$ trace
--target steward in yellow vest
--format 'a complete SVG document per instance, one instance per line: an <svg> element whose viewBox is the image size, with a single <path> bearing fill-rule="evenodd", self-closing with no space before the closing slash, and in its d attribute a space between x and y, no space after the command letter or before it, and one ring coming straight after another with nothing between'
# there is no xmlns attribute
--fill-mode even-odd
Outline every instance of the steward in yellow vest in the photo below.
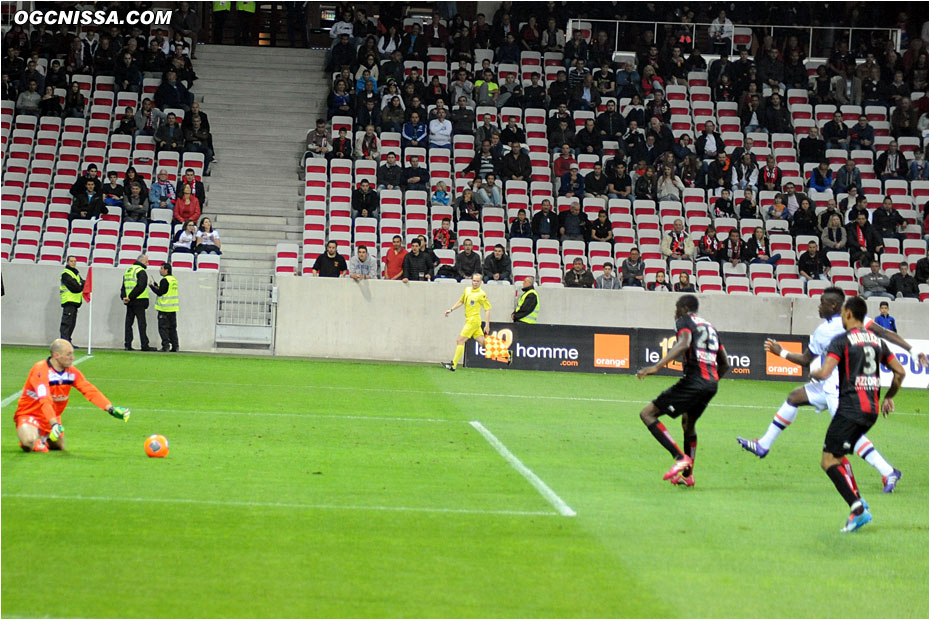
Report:
<svg viewBox="0 0 930 620"><path fill-rule="evenodd" d="M153 283L150 288L157 296L155 307L158 314L158 329L161 340L161 347L160 351L165 352L169 351L169 343L171 352L178 352L179 348L177 328L177 316L179 308L178 281L172 274L172 266L165 262L160 268L162 279L157 286Z"/></svg>
<svg viewBox="0 0 930 620"><path fill-rule="evenodd" d="M146 329L146 317L145 312L149 305L148 277L145 270L148 265L148 257L142 253L133 264L124 272L123 283L121 287L120 296L126 308L125 331L124 345L126 350L132 350L133 333L132 329L134 319L138 324L142 351L155 351L155 347L150 347Z"/></svg>
<svg viewBox="0 0 930 620"><path fill-rule="evenodd" d="M252 28L255 16L256 6L256 2L236 2L237 20L237 29L235 39L236 45L245 45L247 46L252 44Z"/></svg>
<svg viewBox="0 0 930 620"><path fill-rule="evenodd" d="M77 262L75 256L68 256L66 266L60 276L60 296L62 311L60 330L60 338L71 342L71 337L76 324L78 309L82 304L83 280L77 268Z"/></svg>
<svg viewBox="0 0 930 620"><path fill-rule="evenodd" d="M213 32L212 43L217 44L223 44L223 37L226 19L230 12L232 7L232 2L217 2L212 3L212 12Z"/></svg>
<svg viewBox="0 0 930 620"><path fill-rule="evenodd" d="M538 317L538 311L539 305L537 292L534 287L534 277L528 277L524 279L522 293L517 305L516 309L512 315L513 322L522 322L530 324L536 324Z"/></svg>

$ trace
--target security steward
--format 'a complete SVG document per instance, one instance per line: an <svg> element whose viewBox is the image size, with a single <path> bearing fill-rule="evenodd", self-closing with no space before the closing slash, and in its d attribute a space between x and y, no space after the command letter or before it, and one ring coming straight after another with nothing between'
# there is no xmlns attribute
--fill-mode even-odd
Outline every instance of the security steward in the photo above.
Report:
<svg viewBox="0 0 930 620"><path fill-rule="evenodd" d="M82 304L83 280L77 268L76 256L68 256L66 266L62 272L60 280L60 297L62 309L62 314L60 328L60 338L71 342L71 337L76 325L78 310Z"/></svg>
<svg viewBox="0 0 930 620"><path fill-rule="evenodd" d="M252 44L252 28L255 17L256 6L256 2L236 2L237 22L238 29L236 33L235 41L236 45L245 45L247 46Z"/></svg>
<svg viewBox="0 0 930 620"><path fill-rule="evenodd" d="M138 323L142 351L155 351L155 347L150 347L146 329L146 319L145 312L149 304L148 278L145 270L148 265L148 257L144 254L140 254L136 261L124 273L120 294L122 300L126 307L125 330L125 349L131 352L133 337L133 319Z"/></svg>
<svg viewBox="0 0 930 620"><path fill-rule="evenodd" d="M223 44L223 35L225 26L226 18L231 9L232 2L226 1L213 1L212 6L213 34L212 44Z"/></svg>
<svg viewBox="0 0 930 620"><path fill-rule="evenodd" d="M537 292L534 287L534 277L526 277L523 282L522 294L518 302L516 310L512 314L512 321L533 324L537 323L539 305Z"/></svg>
<svg viewBox="0 0 930 620"><path fill-rule="evenodd" d="M158 330L161 340L160 352L168 352L170 347L170 352L179 352L179 348L177 328L177 315L179 308L178 281L172 274L172 266L165 262L160 268L161 281L157 284L151 284L150 288L156 295L155 308L157 312Z"/></svg>

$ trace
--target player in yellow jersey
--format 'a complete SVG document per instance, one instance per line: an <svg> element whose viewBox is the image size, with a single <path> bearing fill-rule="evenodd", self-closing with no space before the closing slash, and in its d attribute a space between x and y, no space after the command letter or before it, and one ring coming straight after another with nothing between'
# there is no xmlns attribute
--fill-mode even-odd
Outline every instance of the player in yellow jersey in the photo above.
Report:
<svg viewBox="0 0 930 620"><path fill-rule="evenodd" d="M464 305L466 322L458 338L453 360L449 362L442 362L443 367L451 371L455 371L464 354L466 341L470 338L475 339L480 345L485 346L484 335L490 332L490 315L491 305L486 294L481 288L483 277L477 273L472 276L471 287L466 289L454 306L445 312L446 318L458 308ZM485 322L483 331L481 325L481 308L485 309Z"/></svg>

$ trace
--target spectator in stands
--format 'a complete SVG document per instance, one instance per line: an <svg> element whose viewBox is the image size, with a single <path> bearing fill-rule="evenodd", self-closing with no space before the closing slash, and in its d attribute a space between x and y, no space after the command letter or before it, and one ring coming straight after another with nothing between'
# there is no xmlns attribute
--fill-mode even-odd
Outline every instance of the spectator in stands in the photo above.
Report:
<svg viewBox="0 0 930 620"><path fill-rule="evenodd" d="M910 163L909 168L908 179L911 181L928 181L928 164L924 150L916 146L913 150L914 157Z"/></svg>
<svg viewBox="0 0 930 620"><path fill-rule="evenodd" d="M393 96L385 107L381 110L381 127L382 131L401 133L405 122L405 115L400 96Z"/></svg>
<svg viewBox="0 0 930 620"><path fill-rule="evenodd" d="M734 228L729 231L727 240L722 244L716 259L721 263L721 265L728 262L735 267L743 263L746 259L746 247L741 238L738 230Z"/></svg>
<svg viewBox="0 0 930 620"><path fill-rule="evenodd" d="M403 180L402 184L405 191L428 191L429 174L428 170L419 166L419 157L416 155L411 155L409 159L409 166L404 169L403 174Z"/></svg>
<svg viewBox="0 0 930 620"><path fill-rule="evenodd" d="M602 273L595 280L596 289L611 290L617 290L621 289L620 279L614 274L614 265L610 262L604 262Z"/></svg>
<svg viewBox="0 0 930 620"><path fill-rule="evenodd" d="M166 119L166 115L160 110L154 107L150 98L145 98L135 115L136 136L150 136L154 137Z"/></svg>
<svg viewBox="0 0 930 620"><path fill-rule="evenodd" d="M451 219L447 217L443 217L440 228L433 230L433 249L454 249L456 244L457 236L456 232L451 227Z"/></svg>
<svg viewBox="0 0 930 620"><path fill-rule="evenodd" d="M847 197L847 204L852 204L852 206L849 210L848 217L848 222L856 222L859 213L864 213L867 219L871 219L871 213L868 207L868 196L864 195L857 195L854 200L849 200Z"/></svg>
<svg viewBox="0 0 930 620"><path fill-rule="evenodd" d="M616 83L616 91L615 96L619 98L624 97L632 97L639 94L641 78L639 74L635 69L632 63L624 61L614 75Z"/></svg>
<svg viewBox="0 0 930 620"><path fill-rule="evenodd" d="M219 232L213 228L211 219L207 217L202 217L198 228L196 238L195 253L202 254L206 253L220 255L221 253L221 242Z"/></svg>
<svg viewBox="0 0 930 620"><path fill-rule="evenodd" d="M45 88L45 79L42 73L38 70L36 61L30 59L27 64L27 68L20 79L19 89L21 92L27 90L30 81L36 81L36 86L35 90L40 94L44 92Z"/></svg>
<svg viewBox="0 0 930 620"><path fill-rule="evenodd" d="M212 143L212 138L209 132L203 127L199 118L194 118L191 126L184 131L185 150L190 153L201 153L204 157L204 176L209 176L209 170L210 164L214 159L213 152L209 145Z"/></svg>
<svg viewBox="0 0 930 620"><path fill-rule="evenodd" d="M793 215L800 206L800 199L810 199L806 194L797 192L794 183L788 182L784 187L784 193L777 194L775 198L781 198L786 208L787 214L789 217Z"/></svg>
<svg viewBox="0 0 930 620"><path fill-rule="evenodd" d="M622 143L623 135L626 129L626 120L617 110L615 101L612 99L606 103L606 110L598 115L595 124L595 126L600 135L602 140L617 141Z"/></svg>
<svg viewBox="0 0 930 620"><path fill-rule="evenodd" d="M569 146L569 153L573 155L576 144L576 133L572 123L568 120L563 118L558 120L558 125L556 129L550 131L548 138L550 152L555 153L561 153L565 144Z"/></svg>
<svg viewBox="0 0 930 620"><path fill-rule="evenodd" d="M533 231L531 222L526 216L526 210L522 208L518 210L516 218L511 223L509 239L519 238L532 239L533 237Z"/></svg>
<svg viewBox="0 0 930 620"><path fill-rule="evenodd" d="M793 133L793 125L790 114L787 107L783 106L780 94L775 93L771 96L769 104L764 110L762 114L762 128L771 133Z"/></svg>
<svg viewBox="0 0 930 620"><path fill-rule="evenodd" d="M690 134L686 133L681 133L676 144L672 148L672 153L675 159L676 163L683 165L686 160L693 155L696 160L696 155ZM689 178L693 181L697 180L697 167ZM690 186L694 186L693 182ZM682 180L685 181L684 177Z"/></svg>
<svg viewBox="0 0 930 620"><path fill-rule="evenodd" d="M39 116L39 106L42 97L41 93L37 91L37 83L34 79L29 81L26 90L20 93L16 101L16 110L17 114L25 114L35 116Z"/></svg>
<svg viewBox="0 0 930 620"><path fill-rule="evenodd" d="M359 187L353 191L352 196L353 219L357 217L372 218L377 218L380 205L378 193L372 189L368 178L363 178L359 184Z"/></svg>
<svg viewBox="0 0 930 620"><path fill-rule="evenodd" d="M613 171L608 176L608 198L619 198L628 199L632 191L632 181L629 174L626 171L626 166L621 157L617 157L614 161Z"/></svg>
<svg viewBox="0 0 930 620"><path fill-rule="evenodd" d="M502 207L504 203L500 187L498 187L496 174L492 172L486 175L484 179L476 178L473 183L473 188L475 201L479 206Z"/></svg>
<svg viewBox="0 0 930 620"><path fill-rule="evenodd" d="M781 254L771 254L771 251L768 238L763 228L760 226L754 229L753 235L746 244L746 259L750 264L761 263L766 263L774 266L781 258Z"/></svg>
<svg viewBox="0 0 930 620"><path fill-rule="evenodd" d="M825 252L834 251L847 251L847 231L842 225L842 221L839 213L834 213L829 218L821 234L821 242Z"/></svg>
<svg viewBox="0 0 930 620"><path fill-rule="evenodd" d="M117 127L113 132L114 135L120 135L133 136L135 133L137 128L135 122L135 113L133 107L129 106L126 106L123 114L119 119L119 123ZM58 96L52 93L55 102L59 101ZM43 111L43 116L47 115ZM60 112L57 116L61 116ZM43 103L45 98L43 96ZM60 105L59 106L59 110L61 110Z"/></svg>
<svg viewBox="0 0 930 620"><path fill-rule="evenodd" d="M413 112L410 117L410 121L404 124L401 136L403 148L415 147L428 148L427 135L428 131L425 123L420 122L420 116L418 112Z"/></svg>
<svg viewBox="0 0 930 620"><path fill-rule="evenodd" d="M502 161L500 172L502 180L506 181L515 180L529 182L532 171L532 166L528 155L522 151L520 142L514 141L510 143L511 151Z"/></svg>
<svg viewBox="0 0 930 620"><path fill-rule="evenodd" d="M454 100L458 101L460 97L465 97L467 101L471 101L475 86L473 82L469 80L465 70L459 69L455 74L455 78L450 85L450 95Z"/></svg>
<svg viewBox="0 0 930 620"><path fill-rule="evenodd" d="M502 160L491 152L491 144L489 140L484 140L480 145L480 150L462 172L465 176L474 171L478 179L484 179L489 174L493 174L500 170Z"/></svg>
<svg viewBox="0 0 930 620"><path fill-rule="evenodd" d="M433 266L429 257L421 251L421 242L419 238L413 238L410 243L411 250L405 255L402 265L402 282L407 283L411 280L422 281L431 281L433 276Z"/></svg>
<svg viewBox="0 0 930 620"><path fill-rule="evenodd" d="M41 117L51 116L61 118L63 110L59 96L55 94L53 86L45 86L45 92L39 102L38 115Z"/></svg>
<svg viewBox="0 0 930 620"><path fill-rule="evenodd" d="M526 135L523 129L517 124L520 120L515 116L511 116L507 119L507 123L500 133L502 142L509 144L516 142L523 144L526 143Z"/></svg>
<svg viewBox="0 0 930 620"><path fill-rule="evenodd" d="M883 253L884 245L881 236L868 221L868 214L860 212L857 216L856 221L847 225L847 244L852 262L857 262L864 266L871 263L874 257Z"/></svg>
<svg viewBox="0 0 930 620"><path fill-rule="evenodd" d="M195 221L189 219L183 221L183 224L177 232L174 237L171 250L173 254L176 253L193 254L197 239L197 227Z"/></svg>
<svg viewBox="0 0 930 620"><path fill-rule="evenodd" d="M904 239L903 229L907 224L905 218L894 208L892 199L888 196L885 196L882 203L881 208L875 210L872 216L872 225L877 232L884 238L892 238L897 239L901 243Z"/></svg>
<svg viewBox="0 0 930 620"><path fill-rule="evenodd" d="M836 200L834 199L828 199L826 205L826 209L818 215L818 230L822 232L828 225L830 219L834 214L842 218L842 213L838 210Z"/></svg>
<svg viewBox="0 0 930 620"><path fill-rule="evenodd" d="M777 191L781 188L782 176L782 171L776 165L775 156L769 155L766 158L766 165L759 170L757 178L760 190L767 191Z"/></svg>
<svg viewBox="0 0 930 620"><path fill-rule="evenodd" d="M679 275L679 281L674 285L673 290L676 292L683 292L696 293L697 291L694 284L690 281L690 273L686 271L682 271Z"/></svg>
<svg viewBox="0 0 930 620"><path fill-rule="evenodd" d="M919 299L919 286L917 281L914 276L910 275L908 265L906 261L901 261L899 265L899 271L890 278L890 283L889 292L898 297ZM883 315L887 310L887 308L883 308ZM888 306L883 301L881 305Z"/></svg>
<svg viewBox="0 0 930 620"><path fill-rule="evenodd" d="M813 191L825 192L833 188L835 178L833 172L830 168L830 162L825 159L820 161L819 165L811 171L809 179L809 188Z"/></svg>
<svg viewBox="0 0 930 620"><path fill-rule="evenodd" d="M505 282L509 283L512 278L511 258L505 252L505 247L501 244L496 244L493 251L484 259L483 270L484 282L494 281Z"/></svg>
<svg viewBox="0 0 930 620"><path fill-rule="evenodd" d="M666 123L670 122L671 110L670 103L666 100L662 90L656 90L653 94L653 99L647 103L644 109L645 113L645 118L648 123L653 118L658 118L661 122Z"/></svg>
<svg viewBox="0 0 930 620"><path fill-rule="evenodd" d="M741 125L746 133L755 132L761 129L764 131L763 122L763 111L759 95L755 94L750 96L749 101L742 109L740 116Z"/></svg>
<svg viewBox="0 0 930 620"><path fill-rule="evenodd" d="M695 152L703 159L716 159L719 152L725 154L724 147L724 143L721 135L717 132L715 124L711 121L707 121L704 125L704 130L695 143Z"/></svg>
<svg viewBox="0 0 930 620"><path fill-rule="evenodd" d="M663 236L660 249L664 257L668 260L691 259L695 252L695 245L692 239L684 227L683 221L679 218L674 220L673 225L673 229Z"/></svg>
<svg viewBox="0 0 930 620"><path fill-rule="evenodd" d="M647 162L652 163L657 162L659 158L667 152L671 152L674 146L674 137L669 127L657 117L653 116L649 122L649 126L646 130L646 140L647 150L651 154L652 160L647 157Z"/></svg>
<svg viewBox="0 0 930 620"><path fill-rule="evenodd" d="M101 187L101 195L106 206L111 207L122 207L123 203L124 189L122 185L118 180L118 174L114 171L110 171L107 176L108 182Z"/></svg>
<svg viewBox="0 0 930 620"><path fill-rule="evenodd" d="M662 173L656 185L656 193L658 201L664 201L681 202L685 187L680 178L676 175L673 167L667 165L662 168Z"/></svg>
<svg viewBox="0 0 930 620"><path fill-rule="evenodd" d="M167 169L160 169L157 174L156 181L152 183L149 193L149 203L152 208L161 208L174 209L177 195L174 188L168 180Z"/></svg>
<svg viewBox="0 0 930 620"><path fill-rule="evenodd" d="M377 182L378 190L389 189L387 190L401 189L403 179L404 171L397 162L397 155L392 151L387 154L386 162L378 168L377 177Z"/></svg>
<svg viewBox="0 0 930 620"><path fill-rule="evenodd" d="M635 183L634 192L636 200L648 200L657 201L657 183L656 172L654 166L646 166L643 174L638 177Z"/></svg>
<svg viewBox="0 0 930 620"><path fill-rule="evenodd" d="M833 114L833 119L825 124L823 128L823 138L826 142L825 149L847 149L849 145L849 130L846 124L843 120L843 114L838 111Z"/></svg>
<svg viewBox="0 0 930 620"><path fill-rule="evenodd" d="M594 197L608 199L608 179L603 173L603 168L601 162L596 162L593 167L593 171L584 176L584 181L585 197Z"/></svg>
<svg viewBox="0 0 930 620"><path fill-rule="evenodd" d="M896 323L895 319L889 314L889 305L887 301L883 301L879 303L880 313L875 319L875 323L876 323L885 329L893 332L897 332ZM894 286L894 279L898 274L892 277L892 289ZM915 293L914 298L918 297ZM906 265L904 270L906 271Z"/></svg>
<svg viewBox="0 0 930 620"><path fill-rule="evenodd" d="M730 169L730 164L725 152L719 150L715 160L708 165L706 186L709 192L713 195L719 195L723 188L732 186L732 173Z"/></svg>
<svg viewBox="0 0 930 620"><path fill-rule="evenodd" d="M190 105L193 101L193 96L184 85L177 81L177 73L175 69L171 68L166 72L164 80L158 88L155 94L155 104L162 109L166 108L179 108L189 112Z"/></svg>
<svg viewBox="0 0 930 620"><path fill-rule="evenodd" d="M773 199L772 203L765 211L766 220L783 221L790 222L793 215L789 212L783 196L782 194L777 194Z"/></svg>
<svg viewBox="0 0 930 620"><path fill-rule="evenodd" d="M137 182L133 182L129 187L129 194L124 196L122 207L123 211L123 222L129 222L148 223L149 219L149 201L146 195L142 191L141 185Z"/></svg>
<svg viewBox="0 0 930 620"><path fill-rule="evenodd" d="M781 92L786 92L785 67L784 63L779 58L779 53L777 49L771 47L762 58L758 60L757 66L760 78L764 85L768 86L773 90L777 89ZM805 69L804 84L806 87L807 81L806 70Z"/></svg>
<svg viewBox="0 0 930 620"><path fill-rule="evenodd" d="M353 147L350 139L347 134L347 129L341 126L338 131L338 136L332 142L332 146L331 150L326 157L328 160L339 159L352 159Z"/></svg>
<svg viewBox="0 0 930 620"><path fill-rule="evenodd" d="M452 143L453 127L451 122L446 119L446 110L441 108L438 112L438 117L430 122L429 127L430 139L429 148L443 148L448 149L451 155L452 149Z"/></svg>
<svg viewBox="0 0 930 620"><path fill-rule="evenodd" d="M474 110L468 106L468 98L464 95L459 95L457 107L452 110L450 115L453 131L453 135L474 135L476 118Z"/></svg>
<svg viewBox="0 0 930 620"><path fill-rule="evenodd" d="M188 220L197 221L201 215L201 206L199 200L193 195L190 185L184 185L174 205L173 219L173 223L179 223ZM153 185L153 190L155 189L155 185ZM167 185L170 189L170 184Z"/></svg>
<svg viewBox="0 0 930 620"><path fill-rule="evenodd" d="M666 280L666 275L664 271L658 271L655 275L655 280L647 284L647 290L652 291L658 291L669 292L672 290L670 285Z"/></svg>
<svg viewBox="0 0 930 620"><path fill-rule="evenodd" d="M907 175L907 165L905 156L898 149L898 144L896 140L892 140L888 145L887 150L881 153L875 160L874 169L877 178L883 182L890 180L905 180Z"/></svg>
<svg viewBox="0 0 930 620"><path fill-rule="evenodd" d="M77 219L82 220L94 220L108 212L98 185L89 179L84 184L84 191L73 197L69 218L69 222Z"/></svg>
<svg viewBox="0 0 930 620"><path fill-rule="evenodd" d="M551 201L545 198L541 204L540 211L535 214L532 219L533 240L546 239L552 239L556 238L560 227L558 214L553 211Z"/></svg>
<svg viewBox="0 0 930 620"><path fill-rule="evenodd" d="M349 277L356 281L379 278L379 270L377 260L369 254L367 245L359 244L356 249L356 255L351 257L348 264Z"/></svg>
<svg viewBox="0 0 930 620"><path fill-rule="evenodd" d="M308 132L306 142L306 150L303 159L302 165L305 164L307 157L322 158L326 157L332 150L329 140L329 133L326 128L326 119L317 119L315 130Z"/></svg>
<svg viewBox="0 0 930 620"><path fill-rule="evenodd" d="M848 133L849 137L849 146L850 150L869 150L874 152L874 136L875 138L874 128L868 123L868 119L865 114L861 114L856 125L849 129Z"/></svg>
<svg viewBox="0 0 930 620"><path fill-rule="evenodd" d="M542 32L540 36L540 46L542 52L561 52L565 44L565 38L564 31L558 27L558 23L555 17L548 17L546 28Z"/></svg>
<svg viewBox="0 0 930 620"><path fill-rule="evenodd" d="M386 279L393 280L400 280L403 274L403 262L407 252L402 245L402 238L398 235L394 235L392 239L392 246L385 254L384 259L385 267L384 271Z"/></svg>
<svg viewBox="0 0 930 620"><path fill-rule="evenodd" d="M719 252L722 246L722 244L717 237L717 232L714 224L709 224L700 238L696 247L695 255L695 262L701 262L716 261Z"/></svg>
<svg viewBox="0 0 930 620"><path fill-rule="evenodd" d="M357 141L354 150L354 156L357 161L363 160L376 162L380 160L380 140L374 130L374 125L370 124L365 126L363 135Z"/></svg>
<svg viewBox="0 0 930 620"><path fill-rule="evenodd" d="M484 113L482 121L483 119L482 125L479 126L476 133L476 144L480 145L486 141L490 142L493 135L500 136L500 130L495 123L491 114L489 113Z"/></svg>
<svg viewBox="0 0 930 620"><path fill-rule="evenodd" d="M573 110L581 110L595 112L600 104L601 100L601 96L595 82L592 74L588 71L579 82L571 87L570 98L570 105Z"/></svg>
<svg viewBox="0 0 930 620"><path fill-rule="evenodd" d="M720 10L717 17L711 23L708 33L711 44L711 52L716 53L724 53L729 54L731 50L731 45L734 33L733 23L727 18L725 10Z"/></svg>
<svg viewBox="0 0 930 620"><path fill-rule="evenodd" d="M124 52L119 63L115 66L114 77L117 92L130 92L141 93L143 84L143 76L141 71L134 61L132 54L128 52Z"/></svg>
<svg viewBox="0 0 930 620"><path fill-rule="evenodd" d="M395 52L399 52L399 49L402 43L402 38L394 24L391 24L389 28L382 35L378 40L377 47L381 60L387 60L393 56Z"/></svg>
<svg viewBox="0 0 930 620"><path fill-rule="evenodd" d="M599 242L605 242L613 245L613 235L612 224L609 219L607 209L600 209L597 217L590 225L590 241Z"/></svg>
<svg viewBox="0 0 930 620"><path fill-rule="evenodd" d="M644 273L645 265L641 258L639 248L633 247L630 251L628 258L621 263L621 278L623 287L633 286L644 287Z"/></svg>
<svg viewBox="0 0 930 620"><path fill-rule="evenodd" d="M855 161L851 158L847 158L845 165L837 171L833 185L833 189L838 193L849 192L850 188L855 187L857 193L862 193L862 179L860 170L857 167Z"/></svg>
<svg viewBox="0 0 930 620"><path fill-rule="evenodd" d="M887 107L887 103L890 97L890 91L887 84L881 80L881 69L877 66L873 66L867 78L862 80L862 106L880 106Z"/></svg>
<svg viewBox="0 0 930 620"><path fill-rule="evenodd" d="M168 113L166 119L166 123L160 126L154 135L157 154L165 151L180 153L184 152L185 144L184 133L180 126L174 113Z"/></svg>
<svg viewBox="0 0 930 620"><path fill-rule="evenodd" d="M500 88L494 76L493 70L487 69L481 74L481 78L475 80L474 95L478 106L492 106L497 107L497 99L499 95Z"/></svg>
<svg viewBox="0 0 930 620"><path fill-rule="evenodd" d="M870 272L864 275L860 278L861 290L861 294L864 299L868 299L872 297L881 297L894 300L896 296L889 291L891 284L890 280L885 274L881 272L880 265L876 259L870 262Z"/></svg>
<svg viewBox="0 0 930 620"><path fill-rule="evenodd" d="M831 264L824 253L818 251L817 241L808 241L807 251L800 256L798 260L798 266L799 274L803 282L806 283L811 280L817 280L830 281L830 272Z"/></svg>
<svg viewBox="0 0 930 620"><path fill-rule="evenodd" d="M734 194L750 189L754 191L757 189L759 172L758 168L752 163L750 153L744 152L739 160L734 163L731 167L732 171L731 176L732 189Z"/></svg>
<svg viewBox="0 0 930 620"><path fill-rule="evenodd" d="M585 267L584 260L580 257L576 257L573 261L572 268L567 271L563 278L563 285L568 288L593 288L595 284L595 280L592 272Z"/></svg>
<svg viewBox="0 0 930 620"><path fill-rule="evenodd" d="M914 275L915 279L919 285L928 283L928 261L929 263L927 256L924 256L915 263Z"/></svg>
<svg viewBox="0 0 930 620"><path fill-rule="evenodd" d="M312 266L313 275L321 277L341 277L347 274L349 270L345 258L337 252L337 241L333 240L327 242L325 252L319 255Z"/></svg>
<svg viewBox="0 0 930 620"><path fill-rule="evenodd" d="M123 182L124 188L124 195L128 195L132 184L136 183L140 185L141 191L143 196L148 197L149 195L149 190L147 185L142 177L138 175L134 167L130 166L126 171Z"/></svg>
<svg viewBox="0 0 930 620"><path fill-rule="evenodd" d="M790 219L790 231L793 236L803 235L811 235L816 236L818 233L818 222L814 207L809 199L801 199L799 208Z"/></svg>
<svg viewBox="0 0 930 620"><path fill-rule="evenodd" d="M2 92L0 92L0 100L15 102L18 96L18 90L15 83L10 79L10 75L5 65L2 74L2 81L0 81L0 86L2 86Z"/></svg>
<svg viewBox="0 0 930 620"><path fill-rule="evenodd" d="M431 196L431 205L449 206L451 199L449 191L448 191L444 181L440 180L436 184Z"/></svg>
<svg viewBox="0 0 930 620"><path fill-rule="evenodd" d="M563 242L567 240L587 241L590 236L590 223L586 215L581 209L580 202L576 200L571 203L569 210L562 212L559 216L559 228L560 240Z"/></svg>
<svg viewBox="0 0 930 620"><path fill-rule="evenodd" d="M566 71L560 70L557 74L555 81L550 84L548 92L550 109L563 104L567 106L571 99L571 89L572 85L568 82Z"/></svg>
<svg viewBox="0 0 930 620"><path fill-rule="evenodd" d="M369 124L373 127L380 127L382 123L381 112L378 106L378 101L374 99L367 99L358 113L355 124L356 130L364 130Z"/></svg>
<svg viewBox="0 0 930 620"><path fill-rule="evenodd" d="M825 142L820 135L819 131L816 126L811 126L808 131L808 135L798 141L798 160L802 167L804 164L820 162L825 159L827 146Z"/></svg>
<svg viewBox="0 0 930 620"><path fill-rule="evenodd" d="M94 184L94 192L99 194L102 188L102 182L98 174L98 169L96 165L92 163L87 166L86 170L73 184L69 191L74 198L86 192L86 185L89 180Z"/></svg>
<svg viewBox="0 0 930 620"><path fill-rule="evenodd" d="M726 217L735 218L736 214L734 210L734 203L731 197L731 191L727 188L723 188L719 197L713 202L713 216L716 218ZM745 194L748 198L753 195L752 190L746 190Z"/></svg>
<svg viewBox="0 0 930 620"><path fill-rule="evenodd" d="M462 251L457 254L455 259L454 268L458 281L469 278L474 274L482 272L481 258L477 253L473 251L473 244L471 239L465 239L462 245Z"/></svg>
<svg viewBox="0 0 930 620"><path fill-rule="evenodd" d="M354 116L354 112L356 108L354 100L354 94L348 90L346 81L342 79L338 79L335 83L334 88L328 98L328 118L332 119L336 115L348 116Z"/></svg>
<svg viewBox="0 0 930 620"><path fill-rule="evenodd" d="M576 164L572 164L569 169L569 172L564 174L560 180L560 186L559 195L561 196L577 198L579 201L585 197L585 178L579 174L579 166Z"/></svg>

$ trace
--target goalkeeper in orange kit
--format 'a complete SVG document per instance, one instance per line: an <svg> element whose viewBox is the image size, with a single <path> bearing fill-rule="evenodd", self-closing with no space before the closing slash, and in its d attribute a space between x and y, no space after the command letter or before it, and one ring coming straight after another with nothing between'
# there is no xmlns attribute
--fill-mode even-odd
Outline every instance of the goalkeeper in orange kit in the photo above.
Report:
<svg viewBox="0 0 930 620"><path fill-rule="evenodd" d="M65 449L64 428L61 423L61 415L66 407L72 386L81 392L88 400L114 417L127 421L131 413L128 408L114 406L93 384L86 380L81 372L73 366L74 358L73 346L66 340L58 339L51 344L49 357L35 364L32 368L27 379L14 416L18 437L23 450L29 452L45 452Z"/></svg>

